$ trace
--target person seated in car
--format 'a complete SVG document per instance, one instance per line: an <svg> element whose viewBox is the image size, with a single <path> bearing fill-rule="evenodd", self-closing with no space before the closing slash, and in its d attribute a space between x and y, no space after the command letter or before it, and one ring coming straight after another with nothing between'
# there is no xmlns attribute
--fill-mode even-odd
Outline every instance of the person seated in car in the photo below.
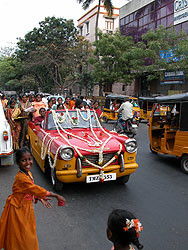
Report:
<svg viewBox="0 0 188 250"><path fill-rule="evenodd" d="M37 94L36 97L36 101L31 104L34 106L35 112L33 112L33 117L35 122L35 117L36 119L39 115L39 110L42 108L46 109L47 107L45 103L43 101L42 103L42 98L40 94Z"/></svg>
<svg viewBox="0 0 188 250"><path fill-rule="evenodd" d="M64 105L61 103L60 102L57 106L57 110L64 110Z"/></svg>
<svg viewBox="0 0 188 250"><path fill-rule="evenodd" d="M45 108L40 108L39 112L40 116L37 116L34 121L35 125L43 126L42 125L43 120L44 122L46 112Z"/></svg>

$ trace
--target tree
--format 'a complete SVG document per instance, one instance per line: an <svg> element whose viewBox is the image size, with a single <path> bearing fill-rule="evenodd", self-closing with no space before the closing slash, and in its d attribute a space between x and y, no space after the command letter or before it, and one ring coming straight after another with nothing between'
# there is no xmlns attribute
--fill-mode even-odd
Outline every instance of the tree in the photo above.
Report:
<svg viewBox="0 0 188 250"><path fill-rule="evenodd" d="M188 48L188 44L187 35L183 32L178 32L175 30L168 30L162 26L160 28L153 31L151 30L142 36L143 41L147 44L145 51L145 59L146 57L145 63L143 66L143 71L147 75L147 79L150 80L154 79L159 78L162 71L170 71L183 70L188 73L187 67L188 59L188 53L187 55Z"/></svg>
<svg viewBox="0 0 188 250"><path fill-rule="evenodd" d="M97 39L98 23L100 10L101 2L103 3L105 8L107 11L109 16L111 16L113 13L113 8L112 1L110 0L98 0L98 7L96 20L95 31L95 40L97 40ZM84 10L88 9L91 4L94 0L78 0L79 4L82 3L82 6Z"/></svg>
<svg viewBox="0 0 188 250"><path fill-rule="evenodd" d="M103 90L104 85L111 85L117 81L127 83L131 83L137 73L140 72L144 63L144 56L145 58L144 50L145 46L143 43L135 44L131 37L121 36L119 32L117 32L114 34L103 34L101 31L98 35L100 39L94 42L95 48L95 52L93 52L99 56L90 59L90 61L94 67L93 76L96 82L98 82L100 87L100 94Z"/></svg>
<svg viewBox="0 0 188 250"><path fill-rule="evenodd" d="M4 57L0 59L0 87L5 90L16 90L21 91L21 86L20 82L22 77L22 65L19 59L18 59L13 55L10 57Z"/></svg>
<svg viewBox="0 0 188 250"><path fill-rule="evenodd" d="M70 48L74 46L77 38L77 32L72 20L67 20L62 18L48 17L45 20L39 23L39 28L35 28L30 32L25 35L24 39L20 39L18 43L18 48L16 53L23 63L25 72L29 75L33 75L42 88L47 87L48 91L55 87L61 88L63 92L66 77L68 70L66 66L67 58L71 58Z"/></svg>

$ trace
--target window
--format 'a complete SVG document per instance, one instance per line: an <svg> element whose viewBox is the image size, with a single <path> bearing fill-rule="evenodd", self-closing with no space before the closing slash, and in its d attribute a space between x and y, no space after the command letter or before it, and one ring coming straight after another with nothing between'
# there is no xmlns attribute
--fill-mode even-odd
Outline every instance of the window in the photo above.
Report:
<svg viewBox="0 0 188 250"><path fill-rule="evenodd" d="M109 18L105 20L105 29L108 31L113 31L114 29L114 19L109 19Z"/></svg>
<svg viewBox="0 0 188 250"><path fill-rule="evenodd" d="M125 91L126 89L126 85L122 85L122 91Z"/></svg>
<svg viewBox="0 0 188 250"><path fill-rule="evenodd" d="M89 22L86 22L86 34L89 34Z"/></svg>
<svg viewBox="0 0 188 250"><path fill-rule="evenodd" d="M104 92L112 92L112 84L105 84L104 87Z"/></svg>
<svg viewBox="0 0 188 250"><path fill-rule="evenodd" d="M81 26L80 29L80 35L83 36L83 26Z"/></svg>

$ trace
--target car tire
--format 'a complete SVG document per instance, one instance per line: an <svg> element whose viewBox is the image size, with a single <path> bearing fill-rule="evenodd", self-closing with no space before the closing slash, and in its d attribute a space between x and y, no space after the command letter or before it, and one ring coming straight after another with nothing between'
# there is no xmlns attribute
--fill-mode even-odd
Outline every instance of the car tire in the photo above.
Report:
<svg viewBox="0 0 188 250"><path fill-rule="evenodd" d="M61 191L63 187L63 183L58 180L56 176L56 171L55 167L53 170L50 166L48 157L47 159L46 157L45 164L45 174L46 176L51 182L54 190L58 192L59 191Z"/></svg>
<svg viewBox="0 0 188 250"><path fill-rule="evenodd" d="M182 157L181 160L181 170L186 174L188 174L188 155L186 155Z"/></svg>
<svg viewBox="0 0 188 250"><path fill-rule="evenodd" d="M51 167L51 180L53 188L56 192L57 192L61 191L63 187L63 183L58 180L56 176L56 172L55 168L52 169Z"/></svg>
<svg viewBox="0 0 188 250"><path fill-rule="evenodd" d="M125 184L129 181L130 175L124 175L126 176L119 177L116 181L118 184Z"/></svg>
<svg viewBox="0 0 188 250"><path fill-rule="evenodd" d="M153 154L157 154L157 152L152 149L151 144L150 145L150 150Z"/></svg>

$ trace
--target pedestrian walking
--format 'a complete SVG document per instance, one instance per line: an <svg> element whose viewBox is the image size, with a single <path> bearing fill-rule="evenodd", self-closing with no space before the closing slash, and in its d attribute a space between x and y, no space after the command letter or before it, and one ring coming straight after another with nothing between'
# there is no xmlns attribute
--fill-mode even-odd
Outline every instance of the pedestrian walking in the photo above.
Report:
<svg viewBox="0 0 188 250"><path fill-rule="evenodd" d="M131 245L134 244L137 248L138 249L142 249L143 247L144 246L140 244L138 237L139 239L139 234L143 229L142 225L138 219L130 212L126 210L125 210L115 209L117 210L113 210L109 216L107 224L107 236L109 240L113 242L114 245L111 250L134 250L133 246Z"/></svg>
<svg viewBox="0 0 188 250"><path fill-rule="evenodd" d="M28 148L22 148L16 152L16 162L19 166L19 170L15 178L14 183L12 189L12 194L8 198L1 217L0 222L0 249L9 250L39 250L38 242L36 232L36 224L33 206L33 202L37 203L39 199L45 207L48 208L52 207L47 197L55 197L58 201L58 205L65 205L65 199L61 196L48 191L45 189L35 184L32 175L30 171L32 167L33 163L33 158Z"/></svg>

